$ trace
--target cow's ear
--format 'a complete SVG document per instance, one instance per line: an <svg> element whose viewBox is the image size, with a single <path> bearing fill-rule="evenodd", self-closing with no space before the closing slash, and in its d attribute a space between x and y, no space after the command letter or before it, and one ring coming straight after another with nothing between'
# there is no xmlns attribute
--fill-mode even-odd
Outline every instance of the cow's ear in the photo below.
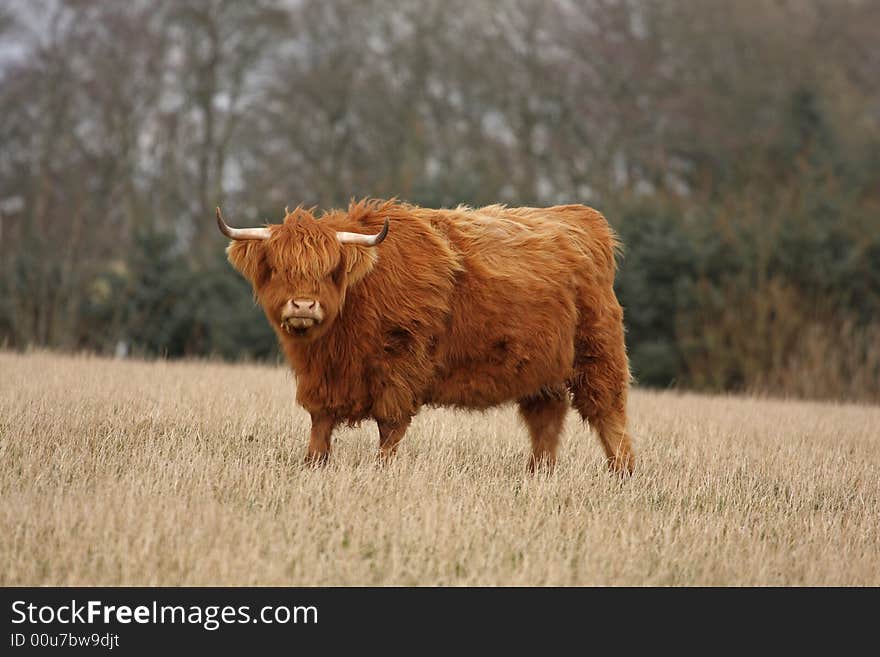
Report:
<svg viewBox="0 0 880 657"><path fill-rule="evenodd" d="M268 275L268 265L266 260L265 243L261 240L244 240L232 242L227 249L228 259L235 269L256 288L261 287Z"/></svg>
<svg viewBox="0 0 880 657"><path fill-rule="evenodd" d="M376 247L369 247L358 245L345 245L342 249L342 260L340 264L340 269L344 269L346 276L347 284L350 286L355 284L371 272L378 258Z"/></svg>

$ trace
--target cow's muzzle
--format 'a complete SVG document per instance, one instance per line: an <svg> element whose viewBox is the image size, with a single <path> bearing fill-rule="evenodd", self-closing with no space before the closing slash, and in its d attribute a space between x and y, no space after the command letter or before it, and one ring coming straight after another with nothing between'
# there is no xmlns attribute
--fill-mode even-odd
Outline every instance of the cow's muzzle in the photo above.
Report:
<svg viewBox="0 0 880 657"><path fill-rule="evenodd" d="M320 324L324 317L320 302L316 300L309 300L297 299L288 301L281 310L280 324L281 328L290 335L301 337L307 335L310 329Z"/></svg>

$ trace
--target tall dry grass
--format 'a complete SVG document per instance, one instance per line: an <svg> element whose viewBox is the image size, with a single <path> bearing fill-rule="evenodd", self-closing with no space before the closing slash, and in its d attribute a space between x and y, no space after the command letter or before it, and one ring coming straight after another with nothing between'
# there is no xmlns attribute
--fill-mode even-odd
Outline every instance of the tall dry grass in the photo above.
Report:
<svg viewBox="0 0 880 657"><path fill-rule="evenodd" d="M739 390L786 398L841 400L876 404L880 403L880 325L876 322L862 324L853 317L816 306L816 300L804 298L791 286L778 279L768 279L757 288L745 278L729 282L721 295L704 281L696 294L701 310L692 316L680 318L677 328L686 363L685 382L700 389L717 390Z"/></svg>
<svg viewBox="0 0 880 657"><path fill-rule="evenodd" d="M785 362L756 377L752 387L760 391L783 391L785 395L803 398L844 399L877 403L880 399L880 325L874 324L861 328L848 319L834 324L807 323L802 327L796 340L796 345Z"/></svg>
<svg viewBox="0 0 880 657"><path fill-rule="evenodd" d="M301 466L308 416L293 405L294 386L290 374L276 367L204 363L130 362L39 353L0 354L0 584L135 584L427 585L512 584L880 585L880 407L641 392L632 394L631 413L640 456L636 475L623 483L605 472L598 442L570 415L556 473L529 477L524 471L528 440L511 407L478 414L426 409L416 419L394 464L383 469L375 465L376 431L372 424L339 432L332 465L319 471Z"/></svg>

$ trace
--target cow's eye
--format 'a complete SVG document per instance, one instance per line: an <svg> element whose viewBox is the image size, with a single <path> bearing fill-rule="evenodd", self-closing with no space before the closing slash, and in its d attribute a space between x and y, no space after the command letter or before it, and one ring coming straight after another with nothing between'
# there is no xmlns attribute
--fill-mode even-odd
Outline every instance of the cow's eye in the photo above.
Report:
<svg viewBox="0 0 880 657"><path fill-rule="evenodd" d="M340 263L337 267L328 274L327 278L335 285L340 285L343 279L345 272L345 268L344 263Z"/></svg>

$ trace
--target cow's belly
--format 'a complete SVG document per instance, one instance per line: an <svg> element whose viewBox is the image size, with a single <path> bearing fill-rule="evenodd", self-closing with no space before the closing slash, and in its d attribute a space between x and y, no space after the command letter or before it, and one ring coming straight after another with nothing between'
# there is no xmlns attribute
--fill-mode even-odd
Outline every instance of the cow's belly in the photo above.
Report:
<svg viewBox="0 0 880 657"><path fill-rule="evenodd" d="M545 345L542 352L524 356L509 353L505 354L499 343L484 354L451 362L440 373L424 400L426 404L445 405L482 409L536 394L544 388L560 384L571 376L573 356L573 342L551 346Z"/></svg>
<svg viewBox="0 0 880 657"><path fill-rule="evenodd" d="M432 390L425 404L439 406L453 406L474 409L485 409L534 394L540 387L487 384L486 379L479 380L479 375L456 372L445 378L436 389Z"/></svg>

